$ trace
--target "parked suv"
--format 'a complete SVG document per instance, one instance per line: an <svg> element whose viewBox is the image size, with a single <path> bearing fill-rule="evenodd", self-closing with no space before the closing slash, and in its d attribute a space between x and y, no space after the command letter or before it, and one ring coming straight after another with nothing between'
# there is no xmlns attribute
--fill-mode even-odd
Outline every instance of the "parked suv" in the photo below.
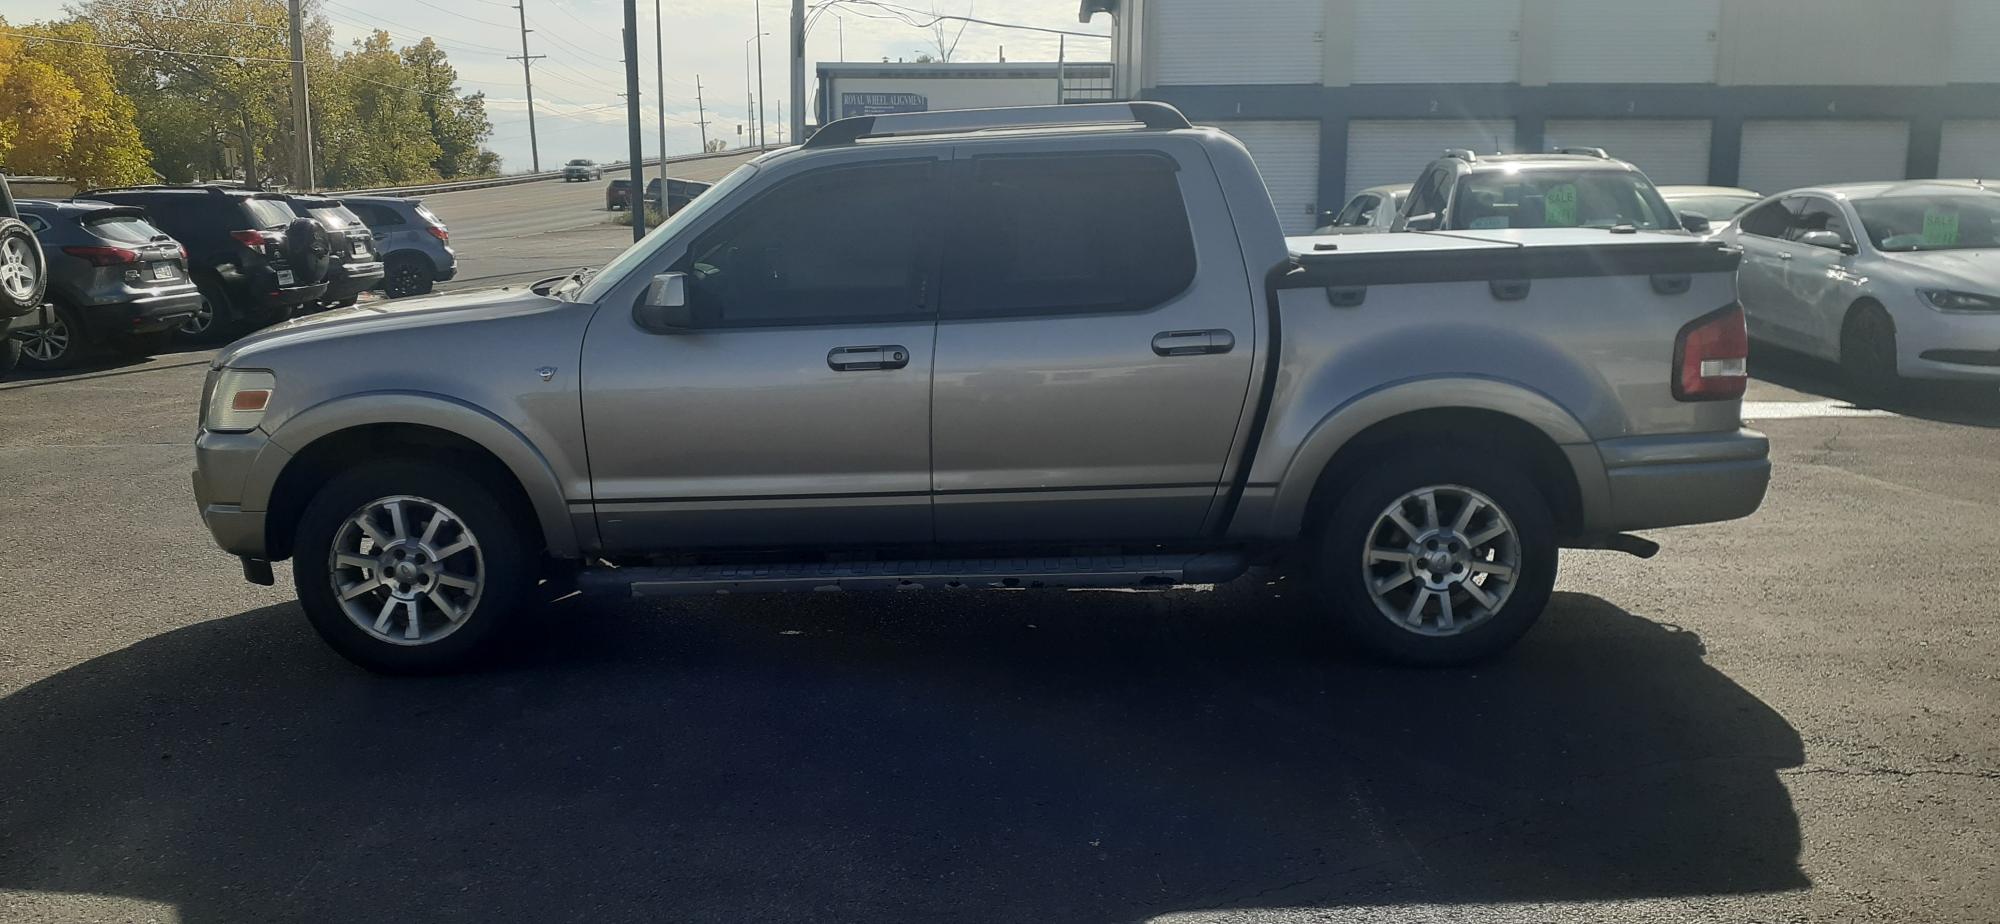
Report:
<svg viewBox="0 0 2000 924"><path fill-rule="evenodd" d="M711 188L712 184L676 178L668 178L666 183L667 193L665 215L671 215L677 213L695 199ZM656 177L648 182L645 194L645 201L649 207L657 210L661 208L661 180Z"/></svg>
<svg viewBox="0 0 2000 924"><path fill-rule="evenodd" d="M392 299L429 293L437 282L452 280L457 273L456 254L450 244L450 232L444 222L419 199L378 196L348 196L342 200L350 210L359 216L373 234L376 251L381 255L385 268L384 294Z"/></svg>
<svg viewBox="0 0 2000 924"><path fill-rule="evenodd" d="M605 189L605 209L613 211L631 209L631 182L629 178L613 178L607 185Z"/></svg>
<svg viewBox="0 0 2000 924"><path fill-rule="evenodd" d="M1428 166L1414 185L1393 230L1401 231L1627 227L1637 230L1707 230L1707 222L1690 215L1685 224L1666 204L1651 181L1634 166L1595 148L1566 148L1557 153L1480 156L1468 150L1451 150Z"/></svg>
<svg viewBox="0 0 2000 924"><path fill-rule="evenodd" d="M291 195L286 198L296 214L314 219L326 228L335 241L327 277L328 289L316 304L329 307L340 307L354 304L361 293L385 284L385 263L375 247L374 235L358 214L349 209L342 200L319 196Z"/></svg>
<svg viewBox="0 0 2000 924"><path fill-rule="evenodd" d="M31 368L56 368L68 365L94 345L107 343L127 353L159 352L167 346L166 335L194 314L201 299L187 271L185 251L178 242L151 224L142 208L91 202L59 202L25 199L16 201L23 221L36 232L47 258L49 325L21 335L23 364Z"/></svg>
<svg viewBox="0 0 2000 924"><path fill-rule="evenodd" d="M803 145L757 157L597 273L579 273L549 289L485 290L304 319L221 350L205 383L193 491L206 526L254 582L272 583L271 561L288 558L304 614L334 649L378 671L438 670L464 663L500 638L542 575L571 576L586 592L619 595L892 588L1158 587L1232 580L1257 563L1296 569L1326 617L1364 649L1405 663L1460 664L1499 653L1527 631L1551 597L1560 546L1657 551L1626 531L1730 519L1756 510L1770 475L1765 437L1740 427L1747 340L1732 290L1735 250L1685 234L1564 230L1355 235L1334 250L1292 249L1246 148L1158 102L870 116L831 122Z"/></svg>
<svg viewBox="0 0 2000 924"><path fill-rule="evenodd" d="M90 190L77 198L143 207L154 224L180 242L187 249L190 272L201 298L195 313L177 330L196 341L230 336L285 320L294 308L325 297L333 245L327 230L315 220L295 214L282 195L214 184L199 186L145 186Z"/></svg>
<svg viewBox="0 0 2000 924"><path fill-rule="evenodd" d="M602 169L592 161L588 159L573 159L566 164L563 169L563 178L564 182L597 180L602 178Z"/></svg>

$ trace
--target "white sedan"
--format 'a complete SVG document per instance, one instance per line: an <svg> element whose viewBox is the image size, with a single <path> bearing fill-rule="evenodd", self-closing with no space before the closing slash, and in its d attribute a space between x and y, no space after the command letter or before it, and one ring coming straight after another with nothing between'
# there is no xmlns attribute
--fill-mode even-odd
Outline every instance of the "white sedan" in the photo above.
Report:
<svg viewBox="0 0 2000 924"><path fill-rule="evenodd" d="M1773 196L1742 213L1721 236L1745 251L1738 277L1738 295L1754 339L1840 362L1853 386L1884 391L1902 378L2000 381L2000 193L1975 181L1921 180L1805 188Z"/></svg>

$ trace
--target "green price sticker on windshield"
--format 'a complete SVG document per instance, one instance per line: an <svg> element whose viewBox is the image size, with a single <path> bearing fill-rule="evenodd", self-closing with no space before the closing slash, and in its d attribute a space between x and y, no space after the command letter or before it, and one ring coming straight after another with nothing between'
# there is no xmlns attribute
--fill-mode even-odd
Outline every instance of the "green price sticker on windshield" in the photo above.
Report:
<svg viewBox="0 0 2000 924"><path fill-rule="evenodd" d="M1561 184L1548 189L1545 194L1543 223L1544 227L1575 227L1578 223L1577 190L1575 184Z"/></svg>
<svg viewBox="0 0 2000 924"><path fill-rule="evenodd" d="M1958 244L1960 233L1960 218L1958 212L1927 209L1924 215L1922 235L1924 245L1934 247L1954 246Z"/></svg>

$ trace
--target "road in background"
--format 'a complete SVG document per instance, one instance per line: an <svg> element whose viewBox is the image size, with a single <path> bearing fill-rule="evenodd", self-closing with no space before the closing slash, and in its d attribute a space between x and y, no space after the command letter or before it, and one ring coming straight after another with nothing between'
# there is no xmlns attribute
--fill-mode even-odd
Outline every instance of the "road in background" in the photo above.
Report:
<svg viewBox="0 0 2000 924"><path fill-rule="evenodd" d="M602 266L631 244L631 228L611 221L618 214L605 209L605 189L611 180L625 174L607 171L603 180L584 182L553 180L459 192L431 194L419 197L449 228L459 259L459 275L439 289L450 290L529 282L583 266ZM713 183L761 152L747 151L738 154L669 165L670 176ZM648 168L647 178L657 177L657 168Z"/></svg>

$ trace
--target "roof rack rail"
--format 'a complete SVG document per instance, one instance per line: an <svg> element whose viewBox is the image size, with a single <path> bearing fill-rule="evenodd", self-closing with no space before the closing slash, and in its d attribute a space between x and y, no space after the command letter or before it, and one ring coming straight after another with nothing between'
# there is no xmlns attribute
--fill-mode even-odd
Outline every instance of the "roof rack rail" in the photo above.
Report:
<svg viewBox="0 0 2000 924"><path fill-rule="evenodd" d="M1448 149L1444 151L1442 156L1447 159L1454 159L1470 163L1476 163L1478 159L1477 153L1469 149Z"/></svg>
<svg viewBox="0 0 2000 924"><path fill-rule="evenodd" d="M1150 130L1160 131L1192 128L1186 117L1171 105L1152 101L1119 102L1019 107L858 116L836 120L824 125L802 146L808 150L852 144L863 139L915 135L952 134L1002 129L1091 126L1137 123Z"/></svg>
<svg viewBox="0 0 2000 924"><path fill-rule="evenodd" d="M1570 146L1556 148L1554 153L1569 155L1593 157L1597 159L1610 160L1610 156L1605 149L1598 147L1583 147Z"/></svg>

